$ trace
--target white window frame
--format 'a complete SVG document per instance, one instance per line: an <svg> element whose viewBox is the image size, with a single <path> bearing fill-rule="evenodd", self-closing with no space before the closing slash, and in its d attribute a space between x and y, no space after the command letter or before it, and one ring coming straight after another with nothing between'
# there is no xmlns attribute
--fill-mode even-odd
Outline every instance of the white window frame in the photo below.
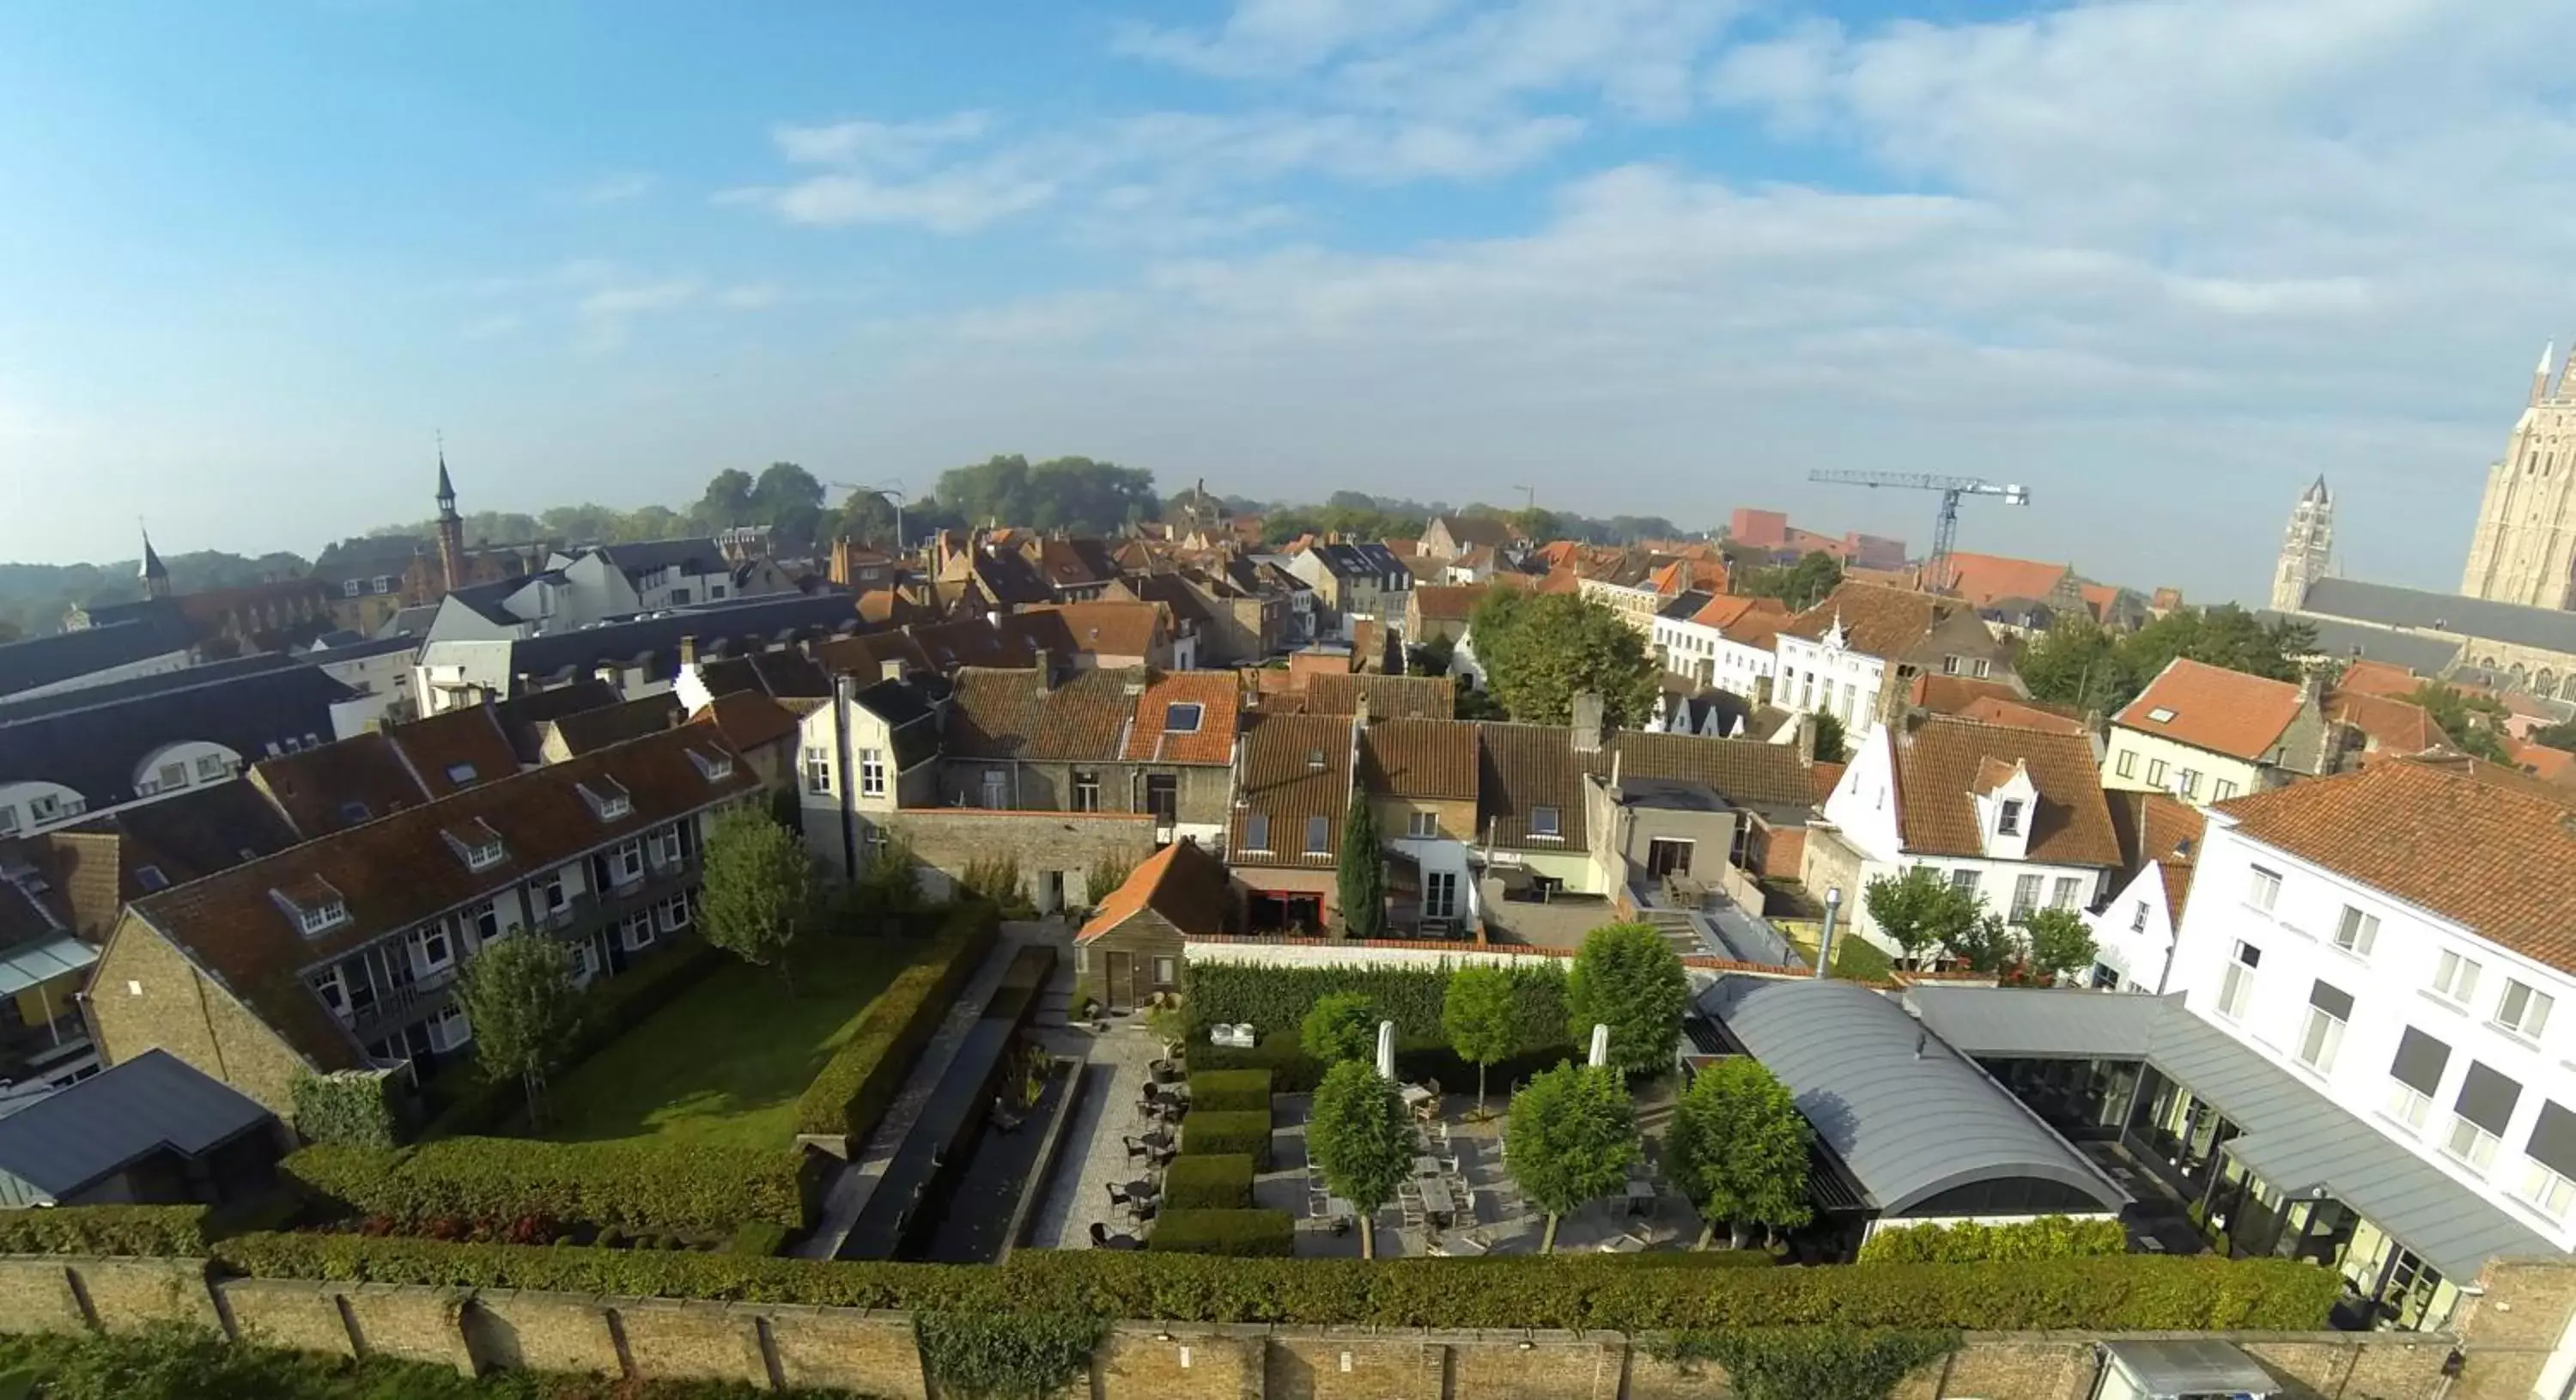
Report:
<svg viewBox="0 0 2576 1400"><path fill-rule="evenodd" d="M2415 1133L2420 1133L2428 1119L2433 1100L2432 1096L2392 1076L2386 1115Z"/></svg>
<svg viewBox="0 0 2576 1400"><path fill-rule="evenodd" d="M2082 893L2082 881L2079 877L2064 876L2055 878L2051 889L2049 908L2071 911L2080 907Z"/></svg>
<svg viewBox="0 0 2576 1400"><path fill-rule="evenodd" d="M1562 840L1562 813L1559 807L1551 805L1536 805L1529 810L1528 833L1534 839Z"/></svg>
<svg viewBox="0 0 2576 1400"><path fill-rule="evenodd" d="M1997 829L2000 836L2023 836L2023 820L2025 803L2019 799L2003 799L1999 808Z"/></svg>
<svg viewBox="0 0 2576 1400"><path fill-rule="evenodd" d="M810 795L828 795L833 791L831 751L828 747L805 747L803 759L804 789Z"/></svg>
<svg viewBox="0 0 2576 1400"><path fill-rule="evenodd" d="M2576 1206L2576 1183L2539 1160L2527 1160L2519 1195L2524 1201L2551 1219L2565 1219L2571 1206Z"/></svg>
<svg viewBox="0 0 2576 1400"><path fill-rule="evenodd" d="M2268 915L2275 911L2282 885L2282 876L2278 873L2259 866L2250 866L2249 871L2249 883L2245 899L2246 906Z"/></svg>
<svg viewBox="0 0 2576 1400"><path fill-rule="evenodd" d="M309 910L298 908L298 918L302 931L308 936L316 936L346 923L349 917L344 901L333 900Z"/></svg>
<svg viewBox="0 0 2576 1400"><path fill-rule="evenodd" d="M2235 781L2224 779L2213 779L2212 802L2222 802L2230 799L2238 794L2239 786Z"/></svg>
<svg viewBox="0 0 2576 1400"><path fill-rule="evenodd" d="M2354 906L2344 905L2331 940L2336 948L2358 958L2367 958L2371 953L2380 924L2379 918Z"/></svg>
<svg viewBox="0 0 2576 1400"><path fill-rule="evenodd" d="M456 934L442 920L413 930L410 941L421 976L430 976L450 970L456 965L458 949ZM433 941L445 951L437 955L432 952Z"/></svg>
<svg viewBox="0 0 2576 1400"><path fill-rule="evenodd" d="M2508 976L2503 990L2499 993L2491 1022L2497 1029L2526 1040L2537 1041L2544 1032L2554 1004L2554 997L2519 979ZM2508 1014L2508 1008L2518 995L2522 998L2521 1010Z"/></svg>
<svg viewBox="0 0 2576 1400"><path fill-rule="evenodd" d="M2131 780L2135 777L2138 755L2136 751L2131 749L2123 749L2117 755L2115 761L2115 770L2118 777Z"/></svg>
<svg viewBox="0 0 2576 1400"><path fill-rule="evenodd" d="M17 831L20 819L15 804L0 804L0 836L10 835Z"/></svg>
<svg viewBox="0 0 2576 1400"><path fill-rule="evenodd" d="M2483 1177L2491 1167L2500 1141L2498 1135L2455 1112L2441 1144L2442 1151L2474 1174Z"/></svg>
<svg viewBox="0 0 2576 1400"><path fill-rule="evenodd" d="M690 926L693 920L693 913L686 894L677 894L656 903L652 908L657 928L663 932L676 932Z"/></svg>
<svg viewBox="0 0 2576 1400"><path fill-rule="evenodd" d="M2130 931L2134 933L2144 933L2150 914L2150 906L2146 899L2138 899L2135 903L2130 924Z"/></svg>
<svg viewBox="0 0 2576 1400"><path fill-rule="evenodd" d="M1441 834L1438 813L1418 810L1408 813L1407 832L1409 839L1438 839Z"/></svg>
<svg viewBox="0 0 2576 1400"><path fill-rule="evenodd" d="M2031 914L2037 911L2044 884L2044 877L2036 873L2021 873L2016 876L2008 922L2017 925L2027 922Z"/></svg>
<svg viewBox="0 0 2576 1400"><path fill-rule="evenodd" d="M1311 856L1331 854L1330 818L1323 815L1310 815L1305 818L1301 855Z"/></svg>
<svg viewBox="0 0 2576 1400"><path fill-rule="evenodd" d="M988 769L981 774L981 787L984 810L1008 810L1008 776L1004 771L997 769Z"/></svg>
<svg viewBox="0 0 2576 1400"><path fill-rule="evenodd" d="M864 748L859 751L860 780L860 795L875 798L886 796L887 781L883 750L874 748Z"/></svg>
<svg viewBox="0 0 2576 1400"><path fill-rule="evenodd" d="M2251 1000L2262 954L2261 948L2238 939L2223 972L2216 1013L2229 1021L2241 1021Z"/></svg>
<svg viewBox="0 0 2576 1400"><path fill-rule="evenodd" d="M2345 1021L2312 1004L2307 1009L2294 1055L2298 1062L2320 1074L2331 1074L2346 1027Z"/></svg>
<svg viewBox="0 0 2576 1400"><path fill-rule="evenodd" d="M683 843L679 828L675 825L654 830L647 837L648 860L656 869L678 864L683 858Z"/></svg>
<svg viewBox="0 0 2576 1400"><path fill-rule="evenodd" d="M1246 852L1267 852L1272 849L1270 843L1270 821L1266 813L1252 812L1246 814L1244 828Z"/></svg>
<svg viewBox="0 0 2576 1400"><path fill-rule="evenodd" d="M219 779L227 775L229 764L228 760L221 754L205 754L197 757L195 761L195 770L198 781L210 781Z"/></svg>
<svg viewBox="0 0 2576 1400"><path fill-rule="evenodd" d="M2455 950L2446 949L2438 956L2436 971L2430 989L2437 999L2457 1009L2465 1010L2471 1004L2483 969L2482 963Z"/></svg>
<svg viewBox="0 0 2576 1400"><path fill-rule="evenodd" d="M645 863L643 844L640 840L630 839L611 849L608 856L612 885L621 887L640 882L644 875Z"/></svg>

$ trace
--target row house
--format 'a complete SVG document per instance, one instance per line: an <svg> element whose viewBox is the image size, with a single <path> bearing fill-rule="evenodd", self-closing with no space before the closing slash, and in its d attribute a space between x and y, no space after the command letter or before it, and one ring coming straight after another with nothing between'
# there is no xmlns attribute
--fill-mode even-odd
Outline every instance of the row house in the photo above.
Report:
<svg viewBox="0 0 2576 1400"><path fill-rule="evenodd" d="M90 1003L102 1054L111 1064L160 1048L288 1118L299 1073L437 1064L468 1051L473 1031L451 994L459 975L487 943L506 937L549 937L566 945L577 980L613 975L693 930L704 842L723 809L758 797L757 779L711 729L695 725L455 793L135 901L117 924L98 962Z"/></svg>
<svg viewBox="0 0 2576 1400"><path fill-rule="evenodd" d="M2185 910L2206 822L2200 808L2163 793L2112 790L2105 793L2123 848L2123 867L2108 898L2084 916L2096 948L2096 962L2086 979L2095 989L2162 994L2169 990L2176 933Z"/></svg>
<svg viewBox="0 0 2576 1400"><path fill-rule="evenodd" d="M1784 708L1835 716L1855 744L1902 710L1919 677L1936 676L1989 680L2019 689L2009 650L1964 602L1907 589L1847 580L1817 605L1778 624L1772 701Z"/></svg>
<svg viewBox="0 0 2576 1400"><path fill-rule="evenodd" d="M2083 737L1937 715L1915 715L1901 725L1882 726L1865 738L1822 807L1830 839L1809 839L1802 879L1810 890L1842 889L1852 930L1895 956L1905 953L1868 910L1862 894L1872 882L1925 868L1974 897L1981 908L2017 924L2041 907L2081 912L2098 904L2124 860L2096 768L2092 747Z"/></svg>
<svg viewBox="0 0 2576 1400"><path fill-rule="evenodd" d="M2177 657L2111 722L2103 764L2104 786L2127 790L2168 792L2190 802L2219 802L2334 770L2342 748L2337 727L2329 723L2321 706L2317 679L2296 683L2269 679Z"/></svg>
<svg viewBox="0 0 2576 1400"><path fill-rule="evenodd" d="M1520 531L1498 516L1434 515L1427 523L1418 543L1419 553L1444 563L1461 559L1476 550L1499 551L1525 543Z"/></svg>
<svg viewBox="0 0 2576 1400"><path fill-rule="evenodd" d="M1656 615L1649 643L1666 673L1702 688L1722 690L1758 703L1768 703L1777 659L1777 637L1790 615L1786 605L1773 598L1693 592L1682 595Z"/></svg>
<svg viewBox="0 0 2576 1400"><path fill-rule="evenodd" d="M1353 621L1366 618L1391 624L1404 616L1414 578L1412 571L1381 542L1366 541L1354 543L1328 542L1315 544L1290 557L1286 568L1313 590L1317 610L1315 636L1350 636Z"/></svg>
<svg viewBox="0 0 2576 1400"><path fill-rule="evenodd" d="M835 675L832 700L803 714L798 729L795 779L801 823L809 850L845 879L875 856L899 810L938 806L938 771L945 684L897 659L885 662L876 678L844 671Z"/></svg>
<svg viewBox="0 0 2576 1400"><path fill-rule="evenodd" d="M863 627L850 594L796 593L707 604L540 635L432 638L424 642L414 663L413 693L424 715L597 679L606 682L625 700L669 692L681 677L684 640L693 640L698 658L734 657L793 649L801 642L854 635Z"/></svg>

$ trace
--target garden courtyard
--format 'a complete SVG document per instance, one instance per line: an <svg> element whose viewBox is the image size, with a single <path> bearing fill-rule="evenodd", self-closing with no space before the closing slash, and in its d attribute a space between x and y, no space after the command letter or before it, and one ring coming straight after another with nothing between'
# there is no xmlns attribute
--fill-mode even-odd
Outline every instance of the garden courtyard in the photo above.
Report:
<svg viewBox="0 0 2576 1400"><path fill-rule="evenodd" d="M784 1148L794 1137L794 1103L832 1054L855 1032L864 1011L918 949L909 941L822 939L797 967L792 992L776 973L728 958L718 961L699 982L548 1085L549 1119L545 1138L567 1142L650 1136L706 1145Z"/></svg>

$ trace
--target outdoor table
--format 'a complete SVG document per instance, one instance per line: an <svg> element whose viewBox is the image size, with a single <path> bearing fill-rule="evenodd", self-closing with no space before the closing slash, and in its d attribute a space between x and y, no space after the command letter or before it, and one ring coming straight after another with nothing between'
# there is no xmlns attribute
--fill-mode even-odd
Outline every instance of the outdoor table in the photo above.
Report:
<svg viewBox="0 0 2576 1400"><path fill-rule="evenodd" d="M1127 1184L1125 1189L1130 1199L1140 1201L1151 1200L1159 1194L1159 1184L1150 1179L1141 1179Z"/></svg>
<svg viewBox="0 0 2576 1400"><path fill-rule="evenodd" d="M1173 1146L1173 1138L1168 1129L1158 1127L1139 1136L1137 1141L1150 1150L1160 1151Z"/></svg>
<svg viewBox="0 0 2576 1400"><path fill-rule="evenodd" d="M1417 1107L1432 1097L1430 1091L1418 1085L1409 1084L1402 1087L1400 1094L1405 1105L1409 1107Z"/></svg>
<svg viewBox="0 0 2576 1400"><path fill-rule="evenodd" d="M1437 1158L1427 1155L1418 1155L1413 1160L1413 1171L1417 1177L1436 1177L1442 1173L1442 1166Z"/></svg>
<svg viewBox="0 0 2576 1400"><path fill-rule="evenodd" d="M1456 1211L1456 1203L1448 1183L1437 1178L1421 1182L1421 1192L1426 1213L1436 1225L1447 1226Z"/></svg>

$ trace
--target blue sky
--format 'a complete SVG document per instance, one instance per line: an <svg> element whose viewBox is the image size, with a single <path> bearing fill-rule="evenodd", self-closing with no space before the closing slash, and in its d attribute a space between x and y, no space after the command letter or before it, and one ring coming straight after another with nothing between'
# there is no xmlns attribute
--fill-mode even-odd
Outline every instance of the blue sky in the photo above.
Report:
<svg viewBox="0 0 2576 1400"><path fill-rule="evenodd" d="M2091 576L2212 596L2258 596L2290 501L2320 471L2339 489L2345 572L2425 586L2455 581L2485 464L2501 449L2542 339L2576 332L2576 110L2561 0L2124 0L2047 9L1974 2L1820 6L1750 0L1236 0L1235 4L451 4L348 0L209 4L0 7L0 558L128 557L137 514L166 548L297 549L424 510L438 431L471 507L682 501L719 467L793 458L829 479L928 485L939 469L1000 452L1087 453L1261 497L1361 488L1432 499L1511 499L1712 524L1737 504L1922 540L1930 498L1808 486L1812 466L1968 472L2031 484L2032 508L1970 507L1965 545L2071 560Z"/></svg>

